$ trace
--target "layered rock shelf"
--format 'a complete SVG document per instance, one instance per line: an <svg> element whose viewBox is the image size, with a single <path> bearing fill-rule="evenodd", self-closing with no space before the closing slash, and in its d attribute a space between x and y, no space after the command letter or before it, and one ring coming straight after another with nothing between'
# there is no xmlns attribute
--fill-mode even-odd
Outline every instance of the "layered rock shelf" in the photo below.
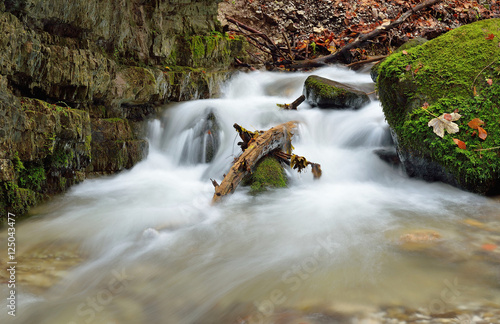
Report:
<svg viewBox="0 0 500 324"><path fill-rule="evenodd" d="M55 193L61 192L89 176L115 173L132 166L146 156L149 147L145 137L145 121L155 115L158 106L170 102L218 96L220 83L228 77L231 62L242 53L245 42L241 38L224 36L217 20L217 0L193 1L87 1L79 0L68 3L51 0L42 1L5 1L0 4L0 110L0 208L2 216L7 211L24 214L34 204ZM36 178L35 184L24 179Z"/></svg>

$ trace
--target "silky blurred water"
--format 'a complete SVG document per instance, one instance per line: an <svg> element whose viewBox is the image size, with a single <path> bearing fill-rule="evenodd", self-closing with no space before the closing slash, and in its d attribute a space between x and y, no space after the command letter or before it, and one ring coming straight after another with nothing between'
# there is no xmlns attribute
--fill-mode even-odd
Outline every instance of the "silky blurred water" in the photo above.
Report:
<svg viewBox="0 0 500 324"><path fill-rule="evenodd" d="M225 85L223 98L185 102L166 107L162 118L149 122L150 153L148 157L133 168L117 175L86 181L74 187L66 194L35 210L36 217L17 225L18 255L45 245L52 254L71 242L85 258L43 291L33 289L33 280L18 286L18 316L14 319L0 311L0 321L18 323L236 323L243 318L251 322L272 322L271 315L283 309L321 309L341 311L354 305L375 310L384 305L402 305L415 308L432 308L450 283L460 292L453 299L441 301L446 308L483 301L498 302L498 283L491 277L487 266L476 268L461 258L459 262L452 256L458 252L469 253L461 244L458 224L465 219L487 217L497 214L500 206L494 201L438 183L430 183L408 178L398 169L384 162L372 151L392 145L379 101L374 100L359 111L314 109L303 103L296 112L279 110L276 103L289 103L299 96L308 73L238 73ZM323 176L315 182L310 171L299 174L287 169L290 180L287 188L273 190L254 196L243 186L217 206L210 205L214 190L210 178L220 181L239 152L233 124L237 123L250 130L263 130L290 120L297 120L300 126L293 140L294 152L322 165ZM453 249L440 255L402 251L398 246L399 235L415 229L436 230ZM202 142L195 142L195 133L210 112L219 123L220 147L211 163L196 163ZM374 88L369 76L332 66L313 73L369 91ZM20 280L31 272L18 270ZM2 285L1 294L7 295L7 287ZM2 243L7 238L4 231L0 237Z"/></svg>

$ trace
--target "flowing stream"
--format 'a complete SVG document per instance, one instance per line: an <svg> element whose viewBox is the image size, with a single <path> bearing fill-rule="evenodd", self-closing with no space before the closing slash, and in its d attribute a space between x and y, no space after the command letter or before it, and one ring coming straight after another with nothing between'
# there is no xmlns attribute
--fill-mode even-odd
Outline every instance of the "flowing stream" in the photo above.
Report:
<svg viewBox="0 0 500 324"><path fill-rule="evenodd" d="M498 264L481 251L482 244L498 242L499 232L494 229L500 206L496 200L467 193L440 183L428 183L406 177L401 170L382 161L373 151L392 145L379 101L374 100L359 111L314 109L303 103L296 112L279 110L276 103L289 103L299 96L308 73L238 73L225 86L222 99L198 100L167 106L162 117L149 123L150 154L132 169L113 176L86 181L49 203L34 210L35 217L16 225L18 256L17 315L15 319L0 311L0 323L297 323L285 318L284 313L344 314L339 319L323 322L312 317L302 323L348 323L358 314L374 312L391 305L399 305L432 313L447 311L471 305L500 303ZM243 186L217 206L210 205L214 190L210 178L220 181L239 152L233 124L237 123L250 130L264 130L288 120L300 121L299 131L293 140L294 152L322 165L323 176L315 181L310 170L300 174L288 169L289 187L253 195ZM332 67L319 70L314 73L368 91L374 87L369 75ZM408 247L400 237L422 232L431 234L430 242ZM218 141L220 145L211 162L206 163L208 141ZM216 130L196 136L208 121L218 123ZM1 246L6 246L6 230L0 234ZM7 297L8 287L2 284L0 294Z"/></svg>

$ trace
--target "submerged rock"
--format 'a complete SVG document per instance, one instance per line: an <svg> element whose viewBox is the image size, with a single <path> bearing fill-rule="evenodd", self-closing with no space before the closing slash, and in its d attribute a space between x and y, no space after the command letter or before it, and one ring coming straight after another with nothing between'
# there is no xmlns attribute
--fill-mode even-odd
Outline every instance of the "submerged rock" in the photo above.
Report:
<svg viewBox="0 0 500 324"><path fill-rule="evenodd" d="M191 134L186 139L181 156L181 162L186 162L190 164L204 163L208 163L212 161L216 155L219 149L221 140L220 139L220 126L217 120L217 118L213 111L209 110L205 117L197 122L189 131Z"/></svg>
<svg viewBox="0 0 500 324"><path fill-rule="evenodd" d="M500 160L498 147L500 147L500 126L498 122L500 113L500 78L497 72L500 68L498 39L500 35L500 18L481 21L455 29L442 36L400 53L393 54L382 63L378 80L379 94L385 116L390 126L404 168L409 175L432 181L442 181L473 192L484 194L494 194L500 192ZM454 134L445 133L443 138L436 135L428 125L430 120L445 113L451 113L457 110L462 117L456 121L459 131ZM484 121L483 127L489 135L483 141L467 123L476 118ZM466 143L466 149L459 148L453 139L457 139Z"/></svg>
<svg viewBox="0 0 500 324"><path fill-rule="evenodd" d="M347 85L318 76L312 75L305 80L303 92L306 98L306 100L312 107L339 109L358 109L370 102L368 95Z"/></svg>
<svg viewBox="0 0 500 324"><path fill-rule="evenodd" d="M396 150L395 147L386 147L388 148L383 148L377 149L373 151L380 159L392 166L399 166L400 164L401 163Z"/></svg>
<svg viewBox="0 0 500 324"><path fill-rule="evenodd" d="M421 230L414 230L407 233L401 235L399 238L400 247L404 250L409 251L418 251L430 248L438 243L442 237L440 233L436 231L432 230L423 229Z"/></svg>

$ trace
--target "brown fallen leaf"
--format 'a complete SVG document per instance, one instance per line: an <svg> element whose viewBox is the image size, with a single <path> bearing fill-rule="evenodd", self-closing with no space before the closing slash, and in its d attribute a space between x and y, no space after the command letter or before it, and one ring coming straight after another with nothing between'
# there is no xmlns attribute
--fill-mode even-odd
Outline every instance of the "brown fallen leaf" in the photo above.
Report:
<svg viewBox="0 0 500 324"><path fill-rule="evenodd" d="M466 146L465 142L462 141L458 139L454 138L453 140L457 146L461 149L466 150Z"/></svg>
<svg viewBox="0 0 500 324"><path fill-rule="evenodd" d="M483 121L478 118L475 118L469 122L468 125L470 128L474 129L478 129L478 127L484 125L484 121Z"/></svg>
<svg viewBox="0 0 500 324"><path fill-rule="evenodd" d="M483 140L485 140L487 137L487 133L482 127L478 126L478 137Z"/></svg>

